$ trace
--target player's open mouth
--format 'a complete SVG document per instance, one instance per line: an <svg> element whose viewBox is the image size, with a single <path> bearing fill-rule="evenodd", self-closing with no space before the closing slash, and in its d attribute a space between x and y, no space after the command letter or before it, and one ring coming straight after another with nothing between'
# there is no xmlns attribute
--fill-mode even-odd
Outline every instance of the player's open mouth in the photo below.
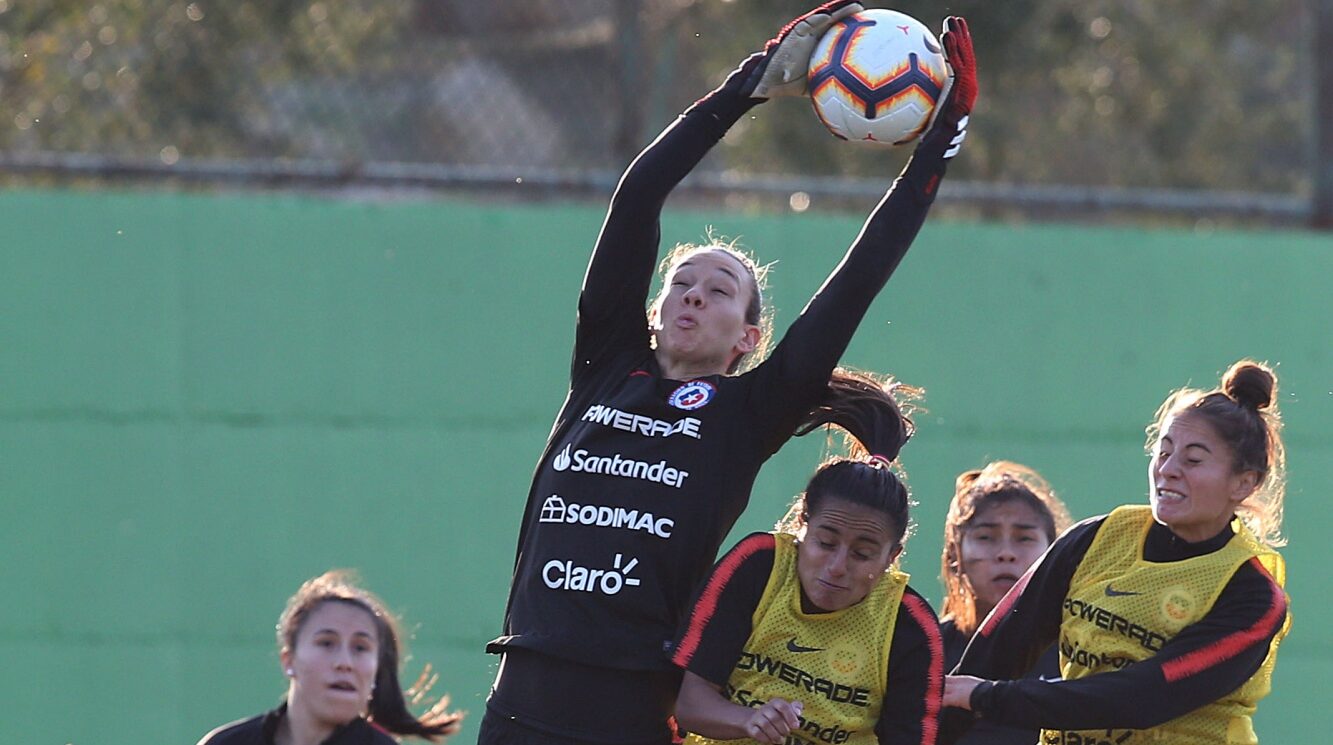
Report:
<svg viewBox="0 0 1333 745"><path fill-rule="evenodd" d="M356 688L354 684L344 681L337 681L329 684L328 688L332 690L344 692L355 692Z"/></svg>
<svg viewBox="0 0 1333 745"><path fill-rule="evenodd" d="M1179 502L1187 499L1184 494L1177 491L1166 489L1158 489L1156 492L1156 497L1159 502L1170 503Z"/></svg>

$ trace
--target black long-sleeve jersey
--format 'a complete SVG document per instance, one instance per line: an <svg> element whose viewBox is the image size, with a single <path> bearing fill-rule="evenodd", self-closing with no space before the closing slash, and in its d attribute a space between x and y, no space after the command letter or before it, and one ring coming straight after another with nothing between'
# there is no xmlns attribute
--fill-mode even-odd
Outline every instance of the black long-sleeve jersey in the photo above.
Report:
<svg viewBox="0 0 1333 745"><path fill-rule="evenodd" d="M745 506L760 465L779 448L822 395L830 375L867 308L905 254L923 222L945 167L942 148L922 145L874 212L841 262L764 363L742 375L671 381L663 376L653 354L645 309L660 242L660 211L669 192L756 101L722 87L698 102L637 157L618 185L586 273L580 298L570 388L534 473L521 528L503 634L487 646L493 654L521 647L554 658L621 670L671 670L666 651L694 589L707 572L723 539ZM509 702L506 715L520 716L516 702Z"/></svg>
<svg viewBox="0 0 1333 745"><path fill-rule="evenodd" d="M279 725L286 711L286 703L276 709L254 717L221 726L208 733L199 741L198 745L274 745ZM335 730L320 745L395 745L396 740L384 730L364 719L358 718Z"/></svg>
<svg viewBox="0 0 1333 745"><path fill-rule="evenodd" d="M1287 612L1285 595L1269 576L1248 562L1237 569L1202 620L1183 629L1150 658L1121 669L1074 680L1046 681L1029 679L1015 680L1030 668L1042 650L1058 639L1062 606L1072 578L1106 516L1082 521L1060 537L977 631L955 672L992 680L978 685L970 698L974 713L995 722L1020 727L1080 730L1108 728L1144 729L1162 724L1214 701L1237 689L1261 668L1272 640L1284 626ZM1205 555L1223 548L1235 533L1230 526L1216 537L1196 543L1185 542L1160 523L1150 525L1141 554L1147 562L1166 563ZM966 726L970 718L950 709L944 742L951 742Z"/></svg>
<svg viewBox="0 0 1333 745"><path fill-rule="evenodd" d="M677 654L677 663L708 681L725 688L753 630L752 617L762 598L776 559L771 534L751 534L721 560L711 579L699 590L709 596L707 613L696 609L679 635L694 640L685 655ZM928 603L909 586L905 589L892 631L886 692L875 730L880 745L934 745L944 659L937 618Z"/></svg>
<svg viewBox="0 0 1333 745"><path fill-rule="evenodd" d="M1032 727L1014 727L996 723L986 719L980 719L974 723L969 731L959 739L958 745L1032 745L1038 741L1039 729ZM969 641L970 637L957 629L952 620L941 621L940 629L944 650L944 669L951 672L960 661ZM1052 644L1043 652L1035 665L1024 677L1032 679L1055 680L1060 678L1059 658L1057 645Z"/></svg>

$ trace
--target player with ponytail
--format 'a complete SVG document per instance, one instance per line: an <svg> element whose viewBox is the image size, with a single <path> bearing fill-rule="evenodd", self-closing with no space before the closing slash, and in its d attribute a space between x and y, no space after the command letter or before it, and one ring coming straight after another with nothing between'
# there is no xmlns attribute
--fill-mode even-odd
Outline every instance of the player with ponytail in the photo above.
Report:
<svg viewBox="0 0 1333 745"><path fill-rule="evenodd" d="M1166 398L1147 430L1149 505L1125 506L1069 529L980 626L945 690L945 704L971 710L973 716L1010 726L1043 728L1042 742L1182 743L1186 745L1257 743L1251 718L1258 701L1269 692L1277 647L1289 625L1284 563L1279 553L1285 466L1275 372L1266 364L1243 360L1232 365L1216 390L1180 389ZM1016 680L1051 643L1058 643L1063 681ZM950 713L945 741L950 743L972 718Z"/></svg>
<svg viewBox="0 0 1333 745"><path fill-rule="evenodd" d="M942 686L943 652L935 613L895 566L909 531L909 493L891 466L914 427L895 399L918 392L896 383L884 384L870 376L837 371L822 403L808 415L799 435L828 424L843 428L851 438L848 456L831 458L821 465L776 532L749 535L722 558L699 593L672 658L685 672L677 707L678 722L690 735L687 744L718 740L772 743L816 741L915 745L934 742Z"/></svg>
<svg viewBox="0 0 1333 745"><path fill-rule="evenodd" d="M726 242L683 247L666 257L660 292L649 297L662 243L661 214L668 196L732 127L771 97L805 94L809 58L820 35L838 20L861 9L859 2L833 0L795 19L667 127L628 167L616 188L586 271L578 302L568 389L535 469L520 526L502 631L486 648L502 657L478 732L480 745L537 744L668 745L674 735L670 720L682 673L671 661L673 639L694 593L749 499L759 469L791 436L804 415L818 403L853 334L919 233L963 133L978 90L971 38L962 19L949 18L943 41L954 81L910 159L831 274L767 355L762 267Z"/></svg>
<svg viewBox="0 0 1333 745"><path fill-rule="evenodd" d="M379 598L356 584L353 574L335 570L306 581L288 601L277 625L279 657L289 688L281 706L263 715L219 727L199 741L201 745L393 745L399 737L415 737L434 742L458 731L463 715L447 711L448 697L442 698L420 717L410 712L398 676L403 652L399 624ZM416 702L424 698L433 681L427 668L406 695Z"/></svg>

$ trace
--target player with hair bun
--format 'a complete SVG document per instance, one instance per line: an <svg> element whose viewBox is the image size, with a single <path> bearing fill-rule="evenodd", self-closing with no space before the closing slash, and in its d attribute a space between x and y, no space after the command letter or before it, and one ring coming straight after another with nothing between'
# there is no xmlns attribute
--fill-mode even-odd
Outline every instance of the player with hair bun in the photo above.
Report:
<svg viewBox="0 0 1333 745"><path fill-rule="evenodd" d="M219 727L202 738L198 745L394 745L399 737L415 737L434 742L458 731L463 714L447 711L448 697L443 697L419 718L408 710L405 695L415 701L423 698L433 682L428 666L413 687L404 693L398 678L403 651L398 622L379 598L358 585L350 572L334 570L306 581L288 601L277 625L279 656L289 687L283 704L268 713Z"/></svg>
<svg viewBox="0 0 1333 745"><path fill-rule="evenodd" d="M761 268L726 243L687 247L670 257L658 297L648 300L661 240L660 215L668 195L737 121L771 96L805 94L809 56L818 37L834 21L861 8L858 3L837 0L795 19L671 125L633 161L617 186L582 284L568 391L533 475L521 527L502 634L486 647L503 656L479 732L479 743L598 743L666 745L675 735L670 720L681 679L670 658L673 638L694 593L747 502L760 466L788 440L806 413L818 403L858 324L915 239L962 135L978 90L970 37L962 19L950 18L944 38L955 81L910 161L831 275L765 360Z"/></svg>
<svg viewBox="0 0 1333 745"><path fill-rule="evenodd" d="M847 457L831 458L821 465L776 532L749 535L720 560L696 599L672 659L685 671L676 713L681 726L691 734L686 745L725 740L746 743L822 742L915 745L934 742L942 688L943 653L937 618L927 602L907 585L908 576L895 567L909 529L910 494L889 466L914 429L893 395L917 392L897 384L884 385L872 377L839 371L823 404L810 413L801 433L829 423L839 425L855 440Z"/></svg>
<svg viewBox="0 0 1333 745"><path fill-rule="evenodd" d="M1269 692L1277 648L1289 626L1284 563L1278 552L1286 471L1275 372L1266 365L1245 359L1230 366L1215 390L1180 389L1164 400L1147 432L1150 505L1124 506L1066 531L976 632L954 675L947 678L944 702L995 723L1043 729L1041 743L1182 743L1186 745L1257 743L1251 718L1258 701ZM1063 681L1018 680L1045 647L1058 641ZM967 717L949 715L948 743L967 727Z"/></svg>

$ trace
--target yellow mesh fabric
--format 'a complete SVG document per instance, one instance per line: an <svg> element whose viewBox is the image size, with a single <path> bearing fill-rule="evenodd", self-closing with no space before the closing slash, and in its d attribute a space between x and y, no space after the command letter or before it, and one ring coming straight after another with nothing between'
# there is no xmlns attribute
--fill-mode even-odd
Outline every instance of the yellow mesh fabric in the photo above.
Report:
<svg viewBox="0 0 1333 745"><path fill-rule="evenodd" d="M803 702L802 728L790 734L787 743L876 744L875 729L885 691L892 634L908 575L895 570L888 571L861 603L833 613L811 615L801 612L799 579L796 569L796 544L792 535L777 533L774 568L760 603L753 614L753 630L723 692L734 703L756 707L774 696ZM720 742L692 735L685 742L697 745ZM726 743L752 743L747 738Z"/></svg>
<svg viewBox="0 0 1333 745"><path fill-rule="evenodd" d="M1232 523L1238 534L1221 549L1207 555L1170 563L1153 563L1142 560L1142 546L1153 517L1148 506L1121 507L1108 516L1074 575L1062 609L1060 660L1064 679L1075 679L1123 668L1152 656L1170 639L1205 616L1238 568L1256 556L1280 585L1286 573L1280 556L1255 540L1239 521ZM1249 681L1222 699L1162 725L1147 730L1043 731L1041 743L1067 745L1112 743L1257 744L1251 721L1256 702L1268 693L1277 645L1286 632L1285 626L1273 641L1264 664ZM1206 648L1173 662L1163 673L1183 677L1204 668L1225 649Z"/></svg>

